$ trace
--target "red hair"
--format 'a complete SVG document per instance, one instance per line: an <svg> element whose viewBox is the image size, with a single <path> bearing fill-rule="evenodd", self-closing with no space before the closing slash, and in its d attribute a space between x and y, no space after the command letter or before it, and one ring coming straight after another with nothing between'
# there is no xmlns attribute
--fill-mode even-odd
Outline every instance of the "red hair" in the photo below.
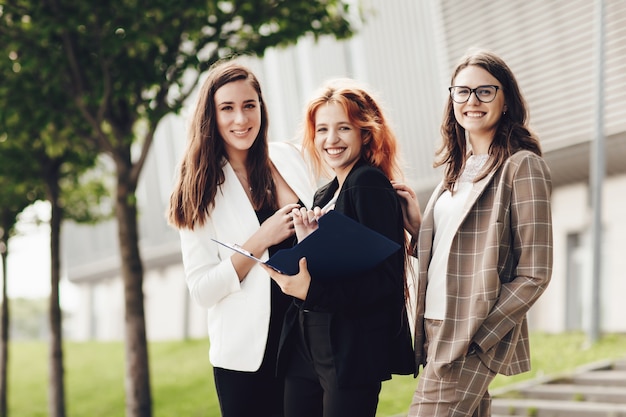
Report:
<svg viewBox="0 0 626 417"><path fill-rule="evenodd" d="M398 141L384 115L381 107L372 96L350 79L336 79L325 84L307 106L304 121L302 145L309 155L317 176L329 171L324 165L322 160L315 150L315 115L321 104L334 103L341 105L345 111L351 124L360 130L362 142L362 158L373 166L379 168L389 179L402 180L402 173L398 159Z"/></svg>

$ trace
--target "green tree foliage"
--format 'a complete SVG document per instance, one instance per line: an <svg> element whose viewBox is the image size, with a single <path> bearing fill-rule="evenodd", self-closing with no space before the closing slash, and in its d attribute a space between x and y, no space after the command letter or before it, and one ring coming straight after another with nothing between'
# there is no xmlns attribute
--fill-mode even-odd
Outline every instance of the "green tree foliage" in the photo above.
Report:
<svg viewBox="0 0 626 417"><path fill-rule="evenodd" d="M23 95L40 89L44 95L60 89L64 95L59 99L65 116L79 114L88 127L86 131L71 127L76 135L111 157L116 169L116 187L115 202L124 286L126 334L127 416L152 416L152 410L143 300L143 271L138 244L137 213L135 194L138 180L159 122L168 113L179 111L204 71L219 58L238 53L262 55L267 47L289 45L305 34L320 35L331 34L338 38L350 37L352 28L348 20L348 5L342 0L235 0L225 1L125 0L92 2L68 0L5 0L0 13L0 47L9 58L12 70L19 75L25 67L40 69L42 79L24 88ZM45 108L52 112L59 111L58 105Z"/></svg>
<svg viewBox="0 0 626 417"><path fill-rule="evenodd" d="M90 201L102 198L103 190L81 186L81 174L93 165L98 153L93 143L83 139L90 134L89 126L68 99L63 84L49 82L56 75L38 59L19 60L17 52L21 47L32 53L37 52L36 41L28 32L12 30L12 22L2 19L0 27L1 44L5 53L0 56L0 76L3 82L0 88L0 101L2 109L0 116L0 131L3 137L1 161L4 186L6 190L14 190L12 199L4 199L0 205L3 209L10 201L21 201L28 197L29 205L33 198L33 186L40 192L35 198L49 200L51 208L50 229L51 290L49 306L50 360L49 408L51 417L65 417L64 371L62 345L62 317L59 299L60 265L60 234L62 218L92 219L90 208L76 202L84 200L85 190L89 190ZM7 212L8 220L14 223L23 206L19 210ZM3 304L8 316L8 302ZM6 388L0 394L5 395Z"/></svg>

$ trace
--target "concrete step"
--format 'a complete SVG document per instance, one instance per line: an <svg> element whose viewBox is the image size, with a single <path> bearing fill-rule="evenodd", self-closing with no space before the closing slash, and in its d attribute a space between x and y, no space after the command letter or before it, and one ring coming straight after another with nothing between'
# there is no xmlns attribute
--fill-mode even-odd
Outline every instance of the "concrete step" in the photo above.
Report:
<svg viewBox="0 0 626 417"><path fill-rule="evenodd" d="M597 370L599 371L586 372L572 377L572 383L587 386L593 385L600 386L615 386L626 387L626 370Z"/></svg>
<svg viewBox="0 0 626 417"><path fill-rule="evenodd" d="M492 401L492 411L493 415L505 416L544 417L626 417L626 404L595 403L572 401L562 401L531 399L516 399L494 398Z"/></svg>
<svg viewBox="0 0 626 417"><path fill-rule="evenodd" d="M526 398L532 398L548 400L575 401L600 402L603 403L617 403L626 404L626 386L611 386L568 384L555 383L553 384L545 384L527 387L519 390L519 393Z"/></svg>

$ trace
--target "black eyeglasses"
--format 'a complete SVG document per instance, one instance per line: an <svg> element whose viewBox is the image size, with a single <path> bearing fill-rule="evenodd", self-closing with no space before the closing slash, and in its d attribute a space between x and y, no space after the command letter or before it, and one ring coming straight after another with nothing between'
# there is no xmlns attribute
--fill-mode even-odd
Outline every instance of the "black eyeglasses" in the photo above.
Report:
<svg viewBox="0 0 626 417"><path fill-rule="evenodd" d="M484 103L488 103L492 102L495 98L498 91L500 87L495 85L483 85L472 89L468 87L464 86L453 86L449 87L450 95L453 101L457 103L464 103L468 101L472 93L474 93L476 97L480 102Z"/></svg>

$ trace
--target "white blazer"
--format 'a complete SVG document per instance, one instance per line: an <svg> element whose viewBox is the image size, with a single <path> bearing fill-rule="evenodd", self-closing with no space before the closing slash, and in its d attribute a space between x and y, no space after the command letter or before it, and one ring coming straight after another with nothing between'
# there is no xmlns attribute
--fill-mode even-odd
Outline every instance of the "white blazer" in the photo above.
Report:
<svg viewBox="0 0 626 417"><path fill-rule="evenodd" d="M193 230L181 229L180 234L183 264L187 283L192 299L200 305L208 309L208 330L210 342L209 359L213 366L232 370L252 372L259 369L265 350L269 328L271 279L260 266L255 265L241 283L231 262L232 251L210 240L212 238L225 242L241 244L260 228L255 212L231 166L228 162L224 167L225 181L216 195L214 207L204 225ZM311 207L316 184L299 150L293 145L285 143L269 143L270 158L281 175L306 207ZM267 249L260 258L264 260L268 259Z"/></svg>

